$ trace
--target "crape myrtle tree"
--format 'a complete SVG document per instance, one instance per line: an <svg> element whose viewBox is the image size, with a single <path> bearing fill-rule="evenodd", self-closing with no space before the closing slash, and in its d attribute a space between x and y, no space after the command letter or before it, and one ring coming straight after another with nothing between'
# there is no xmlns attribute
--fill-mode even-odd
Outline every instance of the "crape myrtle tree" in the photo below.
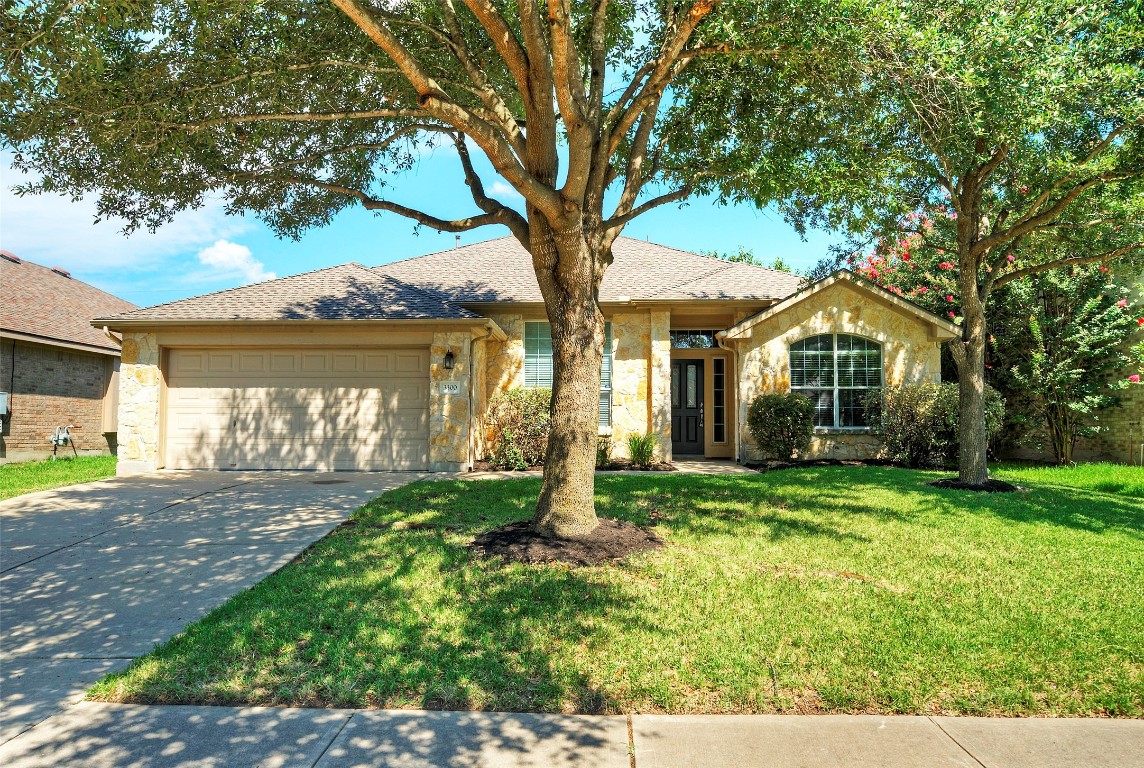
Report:
<svg viewBox="0 0 1144 768"><path fill-rule="evenodd" d="M846 154L853 174L866 180L841 196L836 193L839 176L809 173L789 205L799 218L849 230L861 248L898 243L915 234L923 241L914 247L942 250L943 268L953 279L964 335L949 346L957 366L960 389L959 480L977 486L988 480L984 420L985 358L991 297L1006 284L1047 270L1139 256L1144 249L1144 8L1138 0L1120 0L1083 5L1057 0L955 0L943 4L901 3L898 13L871 14L863 31L869 88L858 108L827 115L835 134L867 143L866 155Z"/></svg>
<svg viewBox="0 0 1144 768"><path fill-rule="evenodd" d="M1110 264L1079 263L1030 274L1006 282L994 292L985 356L986 380L1005 396L1010 441L1038 446L1047 441L1058 464L1071 463L1077 438L1095 436L1101 431L1100 412L1118 405L1118 392L1137 384L1144 359L1144 341L1138 340L1144 325L1144 307L1128 288L1144 266L1140 260L1126 256ZM915 232L882 244L871 253L851 256L846 263L860 275L905 298L958 323L963 323L956 270L949 254L931 244L942 241L934 231L953 224L944 216L936 221L917 215L908 217ZM1064 243L1058 238L1039 241L1045 246L1070 248L1069 253L1039 254L1037 263L1051 263L1103 250L1100 231L1082 230ZM1097 242L1085 242L1086 235L1094 235Z"/></svg>
<svg viewBox="0 0 1144 768"><path fill-rule="evenodd" d="M34 174L21 193L98 194L98 212L125 218L129 227L157 227L212 195L222 195L233 213L253 211L281 235L296 236L350 206L396 214L441 231L462 232L490 225L505 227L529 251L552 327L554 368L551 430L534 527L545 536L572 537L594 530L593 475L604 326L597 295L615 240L632 218L700 192L728 197L724 178L756 174L765 158L768 196L781 196L796 177L792 170L816 139L823 105L848 96L843 74L853 70L847 39L857 27L846 17L861 11L859 2L700 0L29 0L4 5L0 129L18 168ZM428 143L453 145L473 212L454 218L402 205L400 175ZM495 198L483 174L501 178L522 196L522 211ZM702 84L738 75L731 103L714 102ZM696 129L720 141L696 156L680 132ZM709 167L704 161L733 145L752 162Z"/></svg>

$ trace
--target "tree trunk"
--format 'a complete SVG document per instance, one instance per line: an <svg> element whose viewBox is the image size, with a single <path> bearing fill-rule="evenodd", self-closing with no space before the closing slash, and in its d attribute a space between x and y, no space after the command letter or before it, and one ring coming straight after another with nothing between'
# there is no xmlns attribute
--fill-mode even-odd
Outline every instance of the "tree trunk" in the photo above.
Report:
<svg viewBox="0 0 1144 768"><path fill-rule="evenodd" d="M987 459L987 439L985 413L985 346L987 331L984 307L976 285L976 270L970 280L964 279L965 269L961 285L963 300L964 332L962 346L964 354L954 355L958 364L959 386L959 482L982 486L989 478Z"/></svg>
<svg viewBox="0 0 1144 768"><path fill-rule="evenodd" d="M553 359L553 384L550 433L543 473L543 482L533 522L534 529L547 537L576 538L591 532L598 524L594 503L595 462L604 335L604 321L597 302L599 262L581 235L562 233L549 243L557 258L550 268L539 268L547 261L534 250L534 258L551 326Z"/></svg>

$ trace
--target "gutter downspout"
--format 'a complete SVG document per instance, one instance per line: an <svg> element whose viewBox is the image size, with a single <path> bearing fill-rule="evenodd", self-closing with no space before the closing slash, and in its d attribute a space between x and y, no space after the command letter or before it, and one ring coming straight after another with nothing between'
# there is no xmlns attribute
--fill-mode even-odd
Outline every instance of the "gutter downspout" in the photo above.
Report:
<svg viewBox="0 0 1144 768"><path fill-rule="evenodd" d="M734 453L736 463L741 463L740 444L740 437L741 431L739 407L741 400L741 390L739 357L738 348L726 345L726 331L721 331L715 334L715 339L718 347L732 354L735 374L734 378L735 386L736 428L734 434Z"/></svg>
<svg viewBox="0 0 1144 768"><path fill-rule="evenodd" d="M103 334L119 347L122 348L122 338L116 336L109 330L108 326L104 325L102 329Z"/></svg>
<svg viewBox="0 0 1144 768"><path fill-rule="evenodd" d="M474 414L475 379L474 352L476 343L494 337L494 328L487 325L485 329L485 334L481 336L475 336L470 339L468 359L469 363L468 402L468 428L469 434L468 459L469 468L470 472L475 464L476 444L476 437L473 418Z"/></svg>

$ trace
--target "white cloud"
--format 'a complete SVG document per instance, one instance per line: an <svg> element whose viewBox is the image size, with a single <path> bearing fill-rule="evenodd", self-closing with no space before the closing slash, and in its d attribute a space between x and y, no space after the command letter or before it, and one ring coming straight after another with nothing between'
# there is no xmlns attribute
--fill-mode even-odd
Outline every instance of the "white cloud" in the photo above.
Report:
<svg viewBox="0 0 1144 768"><path fill-rule="evenodd" d="M245 283L252 283L275 279L276 274L266 271L263 264L253 258L252 253L248 247L221 238L210 246L202 249L197 254L197 258L201 264L215 269L213 277L218 278L241 276Z"/></svg>
<svg viewBox="0 0 1144 768"><path fill-rule="evenodd" d="M500 180L496 180L489 189L490 194L511 199L523 199L519 192L509 184Z"/></svg>
<svg viewBox="0 0 1144 768"><path fill-rule="evenodd" d="M235 237L252 229L252 222L226 215L222 200L209 200L199 209L178 214L173 221L153 233L142 229L126 237L122 232L124 220L111 218L92 225L97 215L94 195L75 202L62 195L16 196L11 190L12 185L34 180L13 170L6 155L0 165L0 247L37 263L61 266L80 275L106 275L120 277L124 269L134 270L168 263L172 257L187 255L217 240Z"/></svg>

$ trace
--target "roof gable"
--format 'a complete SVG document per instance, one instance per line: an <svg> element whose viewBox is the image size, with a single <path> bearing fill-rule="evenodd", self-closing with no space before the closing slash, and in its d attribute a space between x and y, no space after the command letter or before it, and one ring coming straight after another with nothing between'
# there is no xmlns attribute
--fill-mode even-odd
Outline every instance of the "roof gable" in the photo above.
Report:
<svg viewBox="0 0 1144 768"><path fill-rule="evenodd" d="M297 275L190 298L119 314L111 321L218 321L231 320L264 321L322 320L400 320L479 319L478 315L401 281L378 273L355 262Z"/></svg>
<svg viewBox="0 0 1144 768"><path fill-rule="evenodd" d="M961 335L961 328L956 324L944 319L901 297L847 270L839 270L830 276L814 283L781 301L745 319L723 332L724 338L732 340L746 338L751 329L781 314L796 305L836 285L843 284L852 289L866 294L899 312L931 326L938 339L952 339Z"/></svg>
<svg viewBox="0 0 1144 768"><path fill-rule="evenodd" d="M135 309L136 305L72 277L68 273L18 258L5 251L0 259L0 331L40 339L45 343L56 342L93 348L118 354L119 348L103 333L90 325L90 319L94 316L113 314Z"/></svg>
<svg viewBox="0 0 1144 768"><path fill-rule="evenodd" d="M800 276L759 266L726 262L715 258L635 239L620 237L613 244L614 263L606 271L600 290L600 301L772 300L782 298L797 290L804 282ZM458 303L538 303L543 301L529 252L514 237L505 237L374 267L377 272L395 277Z"/></svg>

